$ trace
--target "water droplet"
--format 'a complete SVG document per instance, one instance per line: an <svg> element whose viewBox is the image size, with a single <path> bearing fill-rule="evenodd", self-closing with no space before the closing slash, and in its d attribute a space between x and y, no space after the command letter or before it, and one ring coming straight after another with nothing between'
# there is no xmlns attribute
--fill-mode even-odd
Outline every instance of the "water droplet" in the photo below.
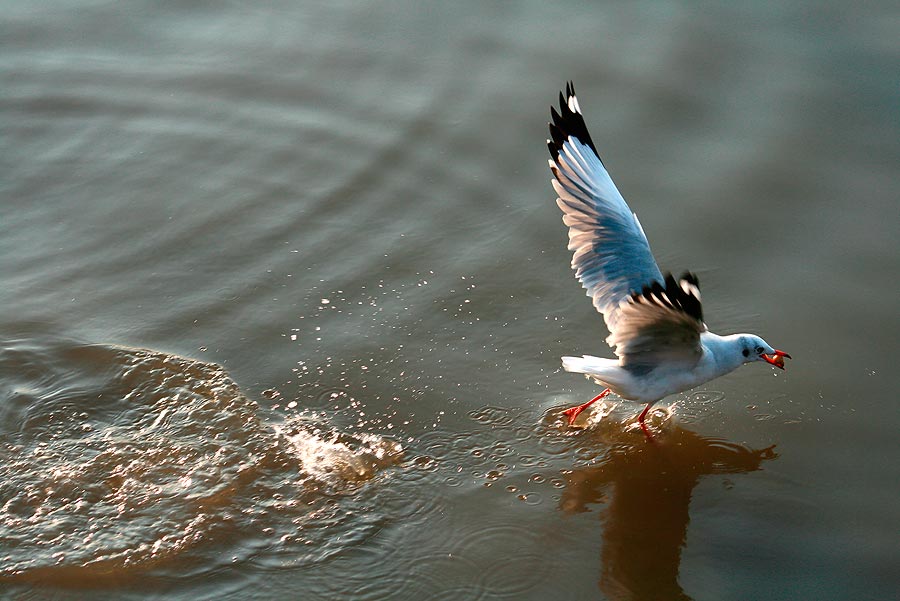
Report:
<svg viewBox="0 0 900 601"><path fill-rule="evenodd" d="M542 502L542 498L540 494L532 492L520 494L516 497L522 501L529 505L537 505Z"/></svg>

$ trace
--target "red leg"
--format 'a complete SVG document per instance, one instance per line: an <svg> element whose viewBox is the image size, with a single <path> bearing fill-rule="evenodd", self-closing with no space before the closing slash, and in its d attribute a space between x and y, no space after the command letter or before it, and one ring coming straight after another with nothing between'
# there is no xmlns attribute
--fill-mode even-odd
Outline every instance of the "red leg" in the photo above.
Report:
<svg viewBox="0 0 900 601"><path fill-rule="evenodd" d="M645 418L648 412L654 403L650 401L645 407L638 417L639 424L640 423L643 427L645 419Z"/></svg>
<svg viewBox="0 0 900 601"><path fill-rule="evenodd" d="M583 404L569 408L562 413L568 417L568 425L572 425L579 414L585 409L597 401L608 395L611 391L608 387L602 392L589 401Z"/></svg>
<svg viewBox="0 0 900 601"><path fill-rule="evenodd" d="M652 442L653 438L648 427L646 426L645 422L645 418L649 411L652 406L654 405L655 401L653 402L649 402L643 410L638 417L638 421L641 428L648 440Z"/></svg>

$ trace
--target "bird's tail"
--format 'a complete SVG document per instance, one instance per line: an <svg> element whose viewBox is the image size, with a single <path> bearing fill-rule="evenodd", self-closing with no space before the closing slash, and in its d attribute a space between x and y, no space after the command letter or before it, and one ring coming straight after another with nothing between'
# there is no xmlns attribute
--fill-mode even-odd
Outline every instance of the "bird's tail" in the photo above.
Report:
<svg viewBox="0 0 900 601"><path fill-rule="evenodd" d="M599 384L612 388L618 395L618 388L623 382L625 373L617 360L602 358L587 355L582 357L576 357L566 356L561 358L563 367L568 372L582 373Z"/></svg>
<svg viewBox="0 0 900 601"><path fill-rule="evenodd" d="M564 370L568 372L582 373L596 375L606 372L611 363L616 363L612 360L590 356L577 357L569 356L565 356L561 358Z"/></svg>

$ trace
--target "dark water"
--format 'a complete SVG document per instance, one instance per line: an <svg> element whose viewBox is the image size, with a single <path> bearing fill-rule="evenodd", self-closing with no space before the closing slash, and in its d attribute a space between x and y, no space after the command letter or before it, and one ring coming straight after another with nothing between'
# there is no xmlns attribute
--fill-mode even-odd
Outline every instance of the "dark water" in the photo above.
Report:
<svg viewBox="0 0 900 601"><path fill-rule="evenodd" d="M545 3L313 3L3 2L0 9L0 596L18 599L888 599L897 595L900 517L898 256L900 14L894 4L651 3L560 5ZM755 331L795 357L784 374L758 364L665 402L653 416L654 446L628 423L640 407L610 401L580 430L563 428L559 411L596 393L593 384L558 369L560 354L605 353L603 325L569 272L566 237L549 183L544 142L549 105L567 79L574 79L592 133L619 186L640 217L663 269L694 269L702 279L708 325L717 332Z"/></svg>

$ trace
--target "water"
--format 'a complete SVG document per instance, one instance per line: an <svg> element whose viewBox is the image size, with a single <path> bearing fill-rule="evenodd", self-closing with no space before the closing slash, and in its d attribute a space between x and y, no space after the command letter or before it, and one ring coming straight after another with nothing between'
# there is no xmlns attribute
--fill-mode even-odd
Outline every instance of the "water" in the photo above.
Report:
<svg viewBox="0 0 900 601"><path fill-rule="evenodd" d="M462 3L52 3L6 3L0 13L0 275L0 593L15 599L335 599L885 599L897 593L898 465L898 235L897 11L890 3L771 6L765 3L582 5ZM716 332L754 331L795 357L784 374L757 364L661 404L651 417L656 445L628 423L641 407L613 399L588 416L583 428L564 428L559 411L598 392L593 383L559 371L560 354L604 353L604 327L573 278L546 165L547 108L567 79L574 79L592 133L617 183L640 217L663 269L698 271L709 325Z"/></svg>

